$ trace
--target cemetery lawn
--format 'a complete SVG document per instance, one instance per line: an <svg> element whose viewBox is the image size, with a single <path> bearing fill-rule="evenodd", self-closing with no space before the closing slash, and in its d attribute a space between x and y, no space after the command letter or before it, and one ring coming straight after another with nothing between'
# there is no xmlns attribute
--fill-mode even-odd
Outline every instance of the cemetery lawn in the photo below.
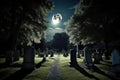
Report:
<svg viewBox="0 0 120 80"><path fill-rule="evenodd" d="M48 73L51 67L53 62L54 62L54 59L47 59L47 61L43 63L40 67L35 69L33 72L26 76L23 80L46 80ZM0 80L4 80L5 79L17 71L21 69L22 66L23 58L20 58L20 60L15 62L12 64L10 65L18 64L16 65L22 65L20 66L19 67L17 66L18 67L12 66L4 68L0 68ZM42 59L43 58L35 58L35 62L36 64L40 62ZM4 62L5 60L2 58L0 58L0 63Z"/></svg>
<svg viewBox="0 0 120 80"><path fill-rule="evenodd" d="M67 57L66 58L61 55L60 58L60 68L61 80L97 80L94 78L90 78L84 75L76 69L73 67L69 67L69 63L70 61L69 56ZM98 80L112 80L104 75L106 74L102 74L105 72L107 74L108 74L110 69L111 63L110 59L109 61L102 61L101 64L94 65L97 67L102 71L100 72L96 72L92 70L86 69L88 68L84 65L82 57L81 60L79 57L77 60L80 67L84 69L85 71L91 75L95 76Z"/></svg>
<svg viewBox="0 0 120 80"><path fill-rule="evenodd" d="M73 67L69 67L69 63L70 61L69 57L71 56L65 57L62 56L64 55L60 55L59 71L60 71L60 80L96 80L95 78L90 78L84 75L76 69ZM46 80L49 72L53 63L56 60L53 58L47 58L47 61L44 63L38 68L37 68L32 72L26 76L23 80ZM94 76L94 77L98 78L98 80L112 80L104 75L106 74L101 73L103 72L107 74L107 72L108 74L111 66L111 61L102 61L101 64L94 65L100 69L101 71L102 72L97 72L87 69L83 62L83 59L82 58L78 58L77 60L79 64L80 67L89 74ZM12 74L21 69L21 68L22 64L23 60L21 57L20 60L13 63L13 65L15 64L19 65L17 64L21 65L21 66L15 67L16 66L12 66L4 68L0 68L0 80L3 80ZM41 58L35 58L35 62L36 64L40 62L43 59ZM0 58L0 63L3 63L1 62L5 60L1 58ZM55 56L57 56L56 54Z"/></svg>
<svg viewBox="0 0 120 80"><path fill-rule="evenodd" d="M41 67L36 69L30 74L23 79L24 80L46 80L47 78L47 76L51 68L52 64L54 61L54 59L47 59L47 61L41 65Z"/></svg>

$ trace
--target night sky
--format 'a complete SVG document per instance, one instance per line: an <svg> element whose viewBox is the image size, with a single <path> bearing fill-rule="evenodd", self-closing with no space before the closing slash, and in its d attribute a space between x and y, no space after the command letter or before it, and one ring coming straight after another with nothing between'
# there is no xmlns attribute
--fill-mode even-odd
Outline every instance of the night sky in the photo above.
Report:
<svg viewBox="0 0 120 80"><path fill-rule="evenodd" d="M65 29L64 23L73 15L75 8L76 5L78 4L79 0L50 0L50 1L54 2L55 7L54 8L48 15L47 20L49 22L47 31L46 32L46 40L48 41L52 40L53 37L55 33L59 33L64 32L64 27ZM57 25L53 25L52 20L52 18L53 14L57 14L55 13L60 13L62 15L62 19L61 23L60 23Z"/></svg>

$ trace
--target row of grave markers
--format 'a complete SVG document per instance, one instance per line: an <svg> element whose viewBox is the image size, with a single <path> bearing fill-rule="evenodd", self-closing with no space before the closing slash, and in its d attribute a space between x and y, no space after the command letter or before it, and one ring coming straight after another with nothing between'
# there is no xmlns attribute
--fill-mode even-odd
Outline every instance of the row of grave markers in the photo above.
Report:
<svg viewBox="0 0 120 80"><path fill-rule="evenodd" d="M119 74L120 74L120 52L116 49L114 49L111 54L112 56L112 64L111 71L114 75L115 76ZM85 65L89 68L93 68L94 64L93 65L92 57L91 48L87 46L83 49L84 57L84 61ZM77 49L72 49L70 53L70 66L72 67L77 65L76 54L77 54L79 53L75 50ZM94 61L98 61L95 63L101 63L99 62L100 60L100 56L97 52L97 50L94 56L96 60Z"/></svg>

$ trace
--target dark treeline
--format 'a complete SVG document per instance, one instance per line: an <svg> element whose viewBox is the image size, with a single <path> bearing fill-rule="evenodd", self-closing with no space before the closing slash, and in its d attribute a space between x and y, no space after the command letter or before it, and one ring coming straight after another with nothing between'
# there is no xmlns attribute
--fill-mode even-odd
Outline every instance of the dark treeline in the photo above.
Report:
<svg viewBox="0 0 120 80"><path fill-rule="evenodd" d="M0 3L0 49L1 47L2 51L9 50L14 50L17 46L26 45L32 45L33 42L38 43L40 43L40 40L43 35L44 31L47 29L46 23L48 22L45 19L46 16L49 11L52 10L53 3L47 0L1 0Z"/></svg>
<svg viewBox="0 0 120 80"><path fill-rule="evenodd" d="M119 29L120 23L119 24L120 18L120 11L119 4L118 0L112 1L114 0L84 0L80 0L79 4L77 6L73 15L68 21L66 27L67 32L70 37L69 39L71 43L76 44L81 44L85 45L90 44L98 44L105 45L106 53L106 55L110 55L112 49L113 49L120 46L120 27Z"/></svg>

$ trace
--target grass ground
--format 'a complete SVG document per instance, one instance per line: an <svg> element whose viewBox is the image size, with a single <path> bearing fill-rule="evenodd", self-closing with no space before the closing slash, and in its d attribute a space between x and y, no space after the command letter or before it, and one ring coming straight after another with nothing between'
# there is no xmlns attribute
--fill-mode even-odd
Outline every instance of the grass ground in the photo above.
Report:
<svg viewBox="0 0 120 80"><path fill-rule="evenodd" d="M40 68L36 68L33 72L26 76L23 80L45 80L47 78L47 74L48 74L50 67L51 69L52 64L54 61L54 59L48 59L47 57L47 61L40 66ZM0 69L0 80L3 80L7 77L21 69L22 66L18 67L12 66L14 67L9 66L11 67L1 68ZM23 59L24 58L20 58L20 60L13 63L11 65L17 64L18 66L18 64L21 65L22 65ZM43 59L41 58L36 57L35 60L36 65L38 63ZM1 58L0 61L0 63L3 63L5 61L4 58Z"/></svg>
<svg viewBox="0 0 120 80"><path fill-rule="evenodd" d="M47 78L47 76L51 68L52 64L54 61L54 59L47 59L47 61L43 64L42 65L40 68L34 70L30 75L26 76L23 80L46 80Z"/></svg>
<svg viewBox="0 0 120 80"><path fill-rule="evenodd" d="M83 74L83 72L81 72L75 68L73 67L69 67L69 61L70 63L69 59L70 61L69 56L65 58L61 56L60 59L60 66L61 76L61 80L110 80L112 79L108 78L106 74L109 72L111 64L106 62L100 62L103 64L94 65L97 67L99 67L97 68L101 70L97 71L94 71L87 69L83 62L83 59L81 58L77 59L78 63L81 68L82 69L84 70L81 70L86 72L87 73ZM89 78L91 77L85 75L85 74L89 75L87 74L94 76L94 77Z"/></svg>
<svg viewBox="0 0 120 80"><path fill-rule="evenodd" d="M81 68L84 70L83 72L81 72L75 68L73 67L69 67L69 63L70 61L69 56L67 57L63 57L61 54L60 57L60 61L59 66L60 64L59 68L60 70L61 80L95 80L95 77L94 79L95 76L98 80L110 80L110 78L106 77L105 73L108 73L110 69L111 63L110 65L110 61L106 61L105 63L105 61L101 62L102 63L94 66L99 67L97 68L101 70L97 72L98 71L94 72L96 71L92 71L86 68L86 67L82 61L83 60L82 58L80 59L81 58L77 59L77 60ZM47 61L46 62L42 64L40 68L36 68L33 72L26 76L23 80L46 80L48 74L54 61L54 57L53 59L47 58ZM4 68L0 68L0 80L4 80L4 79L17 71L21 69L21 67L8 67ZM35 61L36 65L38 63L43 59L41 58L37 58L36 56ZM13 63L14 64L22 64L23 60L21 57L20 60ZM85 75L84 73L83 75L83 73L85 70L86 74L92 75L93 77L94 75L94 77L90 78L90 77ZM0 58L0 63L3 63L1 62L5 60L2 58Z"/></svg>

